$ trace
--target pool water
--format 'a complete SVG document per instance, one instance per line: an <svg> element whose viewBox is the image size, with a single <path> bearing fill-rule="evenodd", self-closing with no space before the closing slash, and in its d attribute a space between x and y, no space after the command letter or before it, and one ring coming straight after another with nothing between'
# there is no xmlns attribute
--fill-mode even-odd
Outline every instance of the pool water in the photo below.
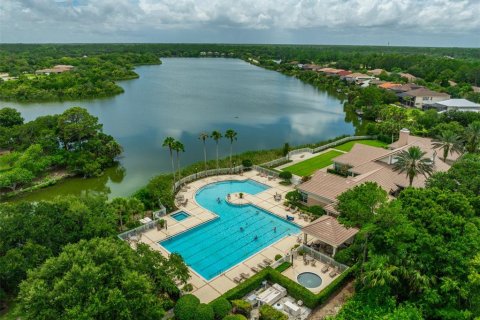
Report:
<svg viewBox="0 0 480 320"><path fill-rule="evenodd" d="M311 272L306 272L299 274L297 277L297 281L305 287L308 288L314 288L319 287L322 283L322 278L316 274Z"/></svg>
<svg viewBox="0 0 480 320"><path fill-rule="evenodd" d="M190 215L185 212L181 211L181 212L176 213L170 216L177 221L181 221L184 220L190 216Z"/></svg>
<svg viewBox="0 0 480 320"><path fill-rule="evenodd" d="M298 226L253 205L232 205L225 201L227 194L241 192L254 195L268 189L269 187L251 180L243 181L227 181L210 184L199 190L196 195L196 200L199 205L213 212L219 216L217 219L194 228L159 243L169 251L179 253L190 267L207 280L211 279L273 243L289 235L297 234L301 231ZM220 204L216 198L221 198Z"/></svg>

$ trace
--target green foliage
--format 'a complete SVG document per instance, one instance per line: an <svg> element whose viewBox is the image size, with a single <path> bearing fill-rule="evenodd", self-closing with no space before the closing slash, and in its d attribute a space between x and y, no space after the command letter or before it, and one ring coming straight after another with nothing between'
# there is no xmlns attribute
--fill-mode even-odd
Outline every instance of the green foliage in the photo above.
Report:
<svg viewBox="0 0 480 320"><path fill-rule="evenodd" d="M334 150L330 150L326 152L314 157L300 162L292 165L283 169L293 173L299 176L307 176L312 174L319 169L326 167L332 164L332 159L342 154L341 152Z"/></svg>
<svg viewBox="0 0 480 320"><path fill-rule="evenodd" d="M222 319L224 320L246 320L248 319L244 316L240 314L235 314L233 315L227 315L227 316Z"/></svg>
<svg viewBox="0 0 480 320"><path fill-rule="evenodd" d="M135 53L131 52L111 53L95 50L87 57L83 57L84 52L73 53L68 48L63 54L58 51L47 48L37 47L20 53L4 52L0 57L0 66L12 74L19 77L15 80L0 82L0 100L26 101L77 100L87 98L95 98L115 95L123 92L122 88L115 83L115 81L137 78L137 74L133 71L134 65L147 64L157 64L161 62L153 53ZM75 67L72 71L65 72L58 74L42 75L31 75L38 69L50 68L58 64L69 64Z"/></svg>
<svg viewBox="0 0 480 320"><path fill-rule="evenodd" d="M252 310L252 305L246 301L244 300L238 299L232 301L233 311L236 313L249 317Z"/></svg>
<svg viewBox="0 0 480 320"><path fill-rule="evenodd" d="M288 320L288 316L285 314L277 310L271 306L267 304L263 304L259 309L260 313L260 320Z"/></svg>
<svg viewBox="0 0 480 320"><path fill-rule="evenodd" d="M287 181L289 181L292 177L292 173L288 171L282 171L281 173L280 171L279 177L284 180Z"/></svg>
<svg viewBox="0 0 480 320"><path fill-rule="evenodd" d="M105 199L94 197L83 198L69 197L63 197L51 202L4 204L0 204L0 232L2 236L0 243L0 281L4 289L10 293L16 292L18 283L26 277L27 270L37 267L47 258L58 254L63 246L70 243L74 243L82 239L88 239L99 236L110 236L115 234L115 216L105 203Z"/></svg>
<svg viewBox="0 0 480 320"><path fill-rule="evenodd" d="M280 254L276 254L274 258L275 261L277 261L281 259L282 257L282 255Z"/></svg>
<svg viewBox="0 0 480 320"><path fill-rule="evenodd" d="M6 107L1 109L0 110L0 126L2 127L9 128L18 125L22 125L24 120L20 113L15 109Z"/></svg>
<svg viewBox="0 0 480 320"><path fill-rule="evenodd" d="M406 175L409 180L409 186L412 186L414 180L420 173L426 177L427 177L433 173L433 164L430 158L424 157L426 152L422 151L419 146L413 146L405 150L400 151L395 157L396 161L393 166L393 170L402 173L406 173Z"/></svg>
<svg viewBox="0 0 480 320"><path fill-rule="evenodd" d="M224 298L220 298L215 300L210 304L212 308L215 315L215 319L219 320L224 318L225 316L229 314L232 309L232 305L231 304L228 300Z"/></svg>
<svg viewBox="0 0 480 320"><path fill-rule="evenodd" d="M214 312L211 306L207 304L199 304L195 311L195 315L194 319L197 320L214 320Z"/></svg>
<svg viewBox="0 0 480 320"><path fill-rule="evenodd" d="M10 170L0 172L0 188L7 188L14 192L18 187L27 187L34 179L47 175L51 170L67 168L70 173L82 175L86 177L100 175L105 168L114 166L116 157L122 153L121 147L112 137L101 132L102 125L98 123L98 118L91 116L85 109L74 107L67 110L62 115L39 117L32 121L3 130L0 126L0 147L14 150L11 154L2 156L2 161L10 166Z"/></svg>
<svg viewBox="0 0 480 320"><path fill-rule="evenodd" d="M289 143L285 143L283 147L282 153L284 157L287 156L290 150L290 146Z"/></svg>
<svg viewBox="0 0 480 320"><path fill-rule="evenodd" d="M289 262L284 262L275 269L276 270L281 273L283 272L292 266L293 265Z"/></svg>
<svg viewBox="0 0 480 320"><path fill-rule="evenodd" d="M174 312L176 319L181 320L195 320L196 318L195 313L200 304L200 300L196 296L188 294L181 297L177 302L174 308ZM213 313L212 316L213 319Z"/></svg>
<svg viewBox="0 0 480 320"><path fill-rule="evenodd" d="M49 259L39 268L29 273L27 279L20 285L19 302L23 314L22 319L43 319L47 318L64 319L144 319L161 318L164 313L158 295L163 293L155 287L155 283L144 270L142 256L130 248L128 244L117 239L97 239L83 240L75 244L65 246L59 256Z"/></svg>
<svg viewBox="0 0 480 320"><path fill-rule="evenodd" d="M253 165L252 161L248 159L246 159L242 161L242 165L246 168L247 168L247 169L252 167Z"/></svg>

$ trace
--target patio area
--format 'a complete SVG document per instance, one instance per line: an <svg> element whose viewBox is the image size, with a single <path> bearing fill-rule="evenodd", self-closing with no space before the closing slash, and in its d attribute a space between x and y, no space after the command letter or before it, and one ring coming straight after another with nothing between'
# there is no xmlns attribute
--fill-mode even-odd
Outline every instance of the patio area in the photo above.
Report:
<svg viewBox="0 0 480 320"><path fill-rule="evenodd" d="M311 222L307 219L301 219L298 214L294 215L283 205L286 193L293 190L293 186L285 186L280 184L280 179L275 180L263 175L253 169L242 174L215 176L197 180L183 187L178 194L179 210L161 218L166 221L166 227L162 229L153 228L144 232L138 241L145 243L165 256L169 254L158 242L218 218L216 214L200 206L195 200L195 196L199 189L211 183L229 180L243 180L250 179L269 186L270 188L255 195L245 194L240 198L238 194L232 194L229 201L238 204L250 203L285 220L287 214L295 217L293 222L302 228ZM191 277L190 282L193 287L192 293L198 297L204 303L209 302L237 285L238 280L250 276L256 273L251 269L259 269L259 264L267 260L273 260L276 254L285 255L302 239L298 236L287 236L258 252L214 278L208 281L191 269L190 270ZM180 221L171 216L182 211L190 216Z"/></svg>

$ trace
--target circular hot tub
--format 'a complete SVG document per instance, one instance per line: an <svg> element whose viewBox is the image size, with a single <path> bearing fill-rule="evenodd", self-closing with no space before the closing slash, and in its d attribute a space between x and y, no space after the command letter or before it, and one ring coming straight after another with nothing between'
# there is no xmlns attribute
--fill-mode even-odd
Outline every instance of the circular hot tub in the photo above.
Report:
<svg viewBox="0 0 480 320"><path fill-rule="evenodd" d="M322 278L318 275L314 273L310 272L303 272L297 276L297 281L305 287L308 288L314 288L319 287L322 283Z"/></svg>

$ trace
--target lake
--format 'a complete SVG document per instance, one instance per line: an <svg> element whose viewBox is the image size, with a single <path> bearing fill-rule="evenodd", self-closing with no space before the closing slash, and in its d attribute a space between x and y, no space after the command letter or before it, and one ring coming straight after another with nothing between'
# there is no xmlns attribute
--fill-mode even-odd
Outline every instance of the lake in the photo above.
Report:
<svg viewBox="0 0 480 320"><path fill-rule="evenodd" d="M125 89L125 93L111 98L93 100L23 104L0 101L0 107L8 106L18 109L27 121L42 115L60 113L72 106L83 106L92 114L98 117L105 133L114 136L124 149L120 162L123 169L116 168L110 169L102 177L87 179L76 178L67 180L54 186L23 196L25 200L49 199L57 195L97 192L107 193L110 197L130 195L144 185L154 176L170 170L169 151L161 146L165 136L171 136L182 141L187 151L182 155L182 165L186 165L203 159L203 146L197 135L202 131L211 132L217 130L224 132L230 128L238 132L238 141L234 143L234 153L251 150L278 148L288 141L292 145L318 142L344 134L355 134L355 128L351 121L354 117L347 116L339 99L291 77L257 67L238 59L206 58L162 58L163 65L141 66L135 69L141 78L118 83ZM220 153L223 157L229 153L229 143L223 139L220 144ZM207 141L209 159L215 157L215 145L213 141Z"/></svg>

